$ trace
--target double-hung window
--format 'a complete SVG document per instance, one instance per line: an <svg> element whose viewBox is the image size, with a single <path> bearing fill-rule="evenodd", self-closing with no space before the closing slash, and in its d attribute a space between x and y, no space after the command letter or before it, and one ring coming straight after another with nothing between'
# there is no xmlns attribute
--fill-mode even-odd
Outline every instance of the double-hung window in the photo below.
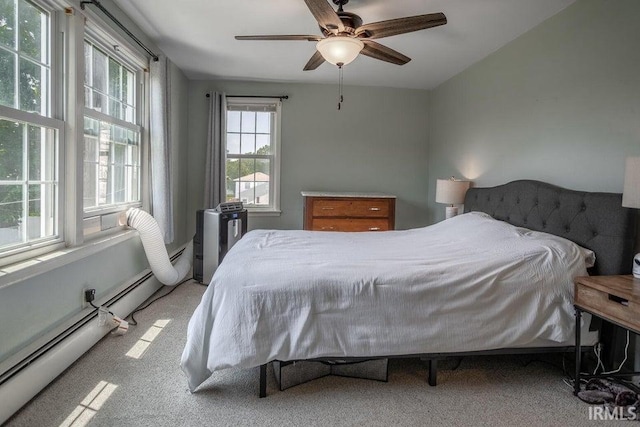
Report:
<svg viewBox="0 0 640 427"><path fill-rule="evenodd" d="M226 201L241 201L250 212L279 213L280 140L280 118L281 104L279 99L227 97L226 143Z"/></svg>
<svg viewBox="0 0 640 427"><path fill-rule="evenodd" d="M59 174L60 166L60 143L63 139L64 124L55 108L58 104L52 101L52 85L54 70L52 63L52 39L53 13L38 3L25 0L0 0L0 255L4 258L62 241L60 233L62 223Z"/></svg>
<svg viewBox="0 0 640 427"><path fill-rule="evenodd" d="M86 218L123 210L132 206L141 206L141 113L140 102L142 98L143 64L137 63L135 58L128 56L117 46L110 46L100 42L97 37L88 37L84 42L85 70L84 152L83 183L83 205Z"/></svg>

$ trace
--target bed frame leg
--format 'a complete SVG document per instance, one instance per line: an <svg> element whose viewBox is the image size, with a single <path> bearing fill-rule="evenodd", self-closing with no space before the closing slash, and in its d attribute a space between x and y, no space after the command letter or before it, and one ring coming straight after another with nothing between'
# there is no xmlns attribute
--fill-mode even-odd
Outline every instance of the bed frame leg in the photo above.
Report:
<svg viewBox="0 0 640 427"><path fill-rule="evenodd" d="M262 364L264 365L260 365L260 370L259 391L259 398L263 398L266 397L266 382L267 364Z"/></svg>
<svg viewBox="0 0 640 427"><path fill-rule="evenodd" d="M428 382L430 386L436 386L437 384L437 360L431 358L428 362L428 367L429 371Z"/></svg>

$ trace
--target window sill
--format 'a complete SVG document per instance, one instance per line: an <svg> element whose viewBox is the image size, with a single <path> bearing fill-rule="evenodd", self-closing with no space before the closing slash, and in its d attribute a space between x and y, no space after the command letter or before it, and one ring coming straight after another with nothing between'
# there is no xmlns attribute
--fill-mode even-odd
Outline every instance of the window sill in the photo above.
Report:
<svg viewBox="0 0 640 427"><path fill-rule="evenodd" d="M260 217L269 217L280 216L282 211L278 210L268 210L270 211L264 210L265 211L257 210L247 210L249 216Z"/></svg>
<svg viewBox="0 0 640 427"><path fill-rule="evenodd" d="M80 246L56 250L18 263L0 267L0 289L28 279L77 261L132 238L138 234L135 230L126 230L117 234L113 234L87 242Z"/></svg>

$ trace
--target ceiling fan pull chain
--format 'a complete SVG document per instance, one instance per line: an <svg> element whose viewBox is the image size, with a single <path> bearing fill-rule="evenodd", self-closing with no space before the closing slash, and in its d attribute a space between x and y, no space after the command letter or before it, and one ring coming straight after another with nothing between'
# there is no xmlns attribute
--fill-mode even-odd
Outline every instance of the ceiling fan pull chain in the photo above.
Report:
<svg viewBox="0 0 640 427"><path fill-rule="evenodd" d="M343 101L343 69L342 64L338 64L339 74L339 95L338 110L341 110L341 105Z"/></svg>

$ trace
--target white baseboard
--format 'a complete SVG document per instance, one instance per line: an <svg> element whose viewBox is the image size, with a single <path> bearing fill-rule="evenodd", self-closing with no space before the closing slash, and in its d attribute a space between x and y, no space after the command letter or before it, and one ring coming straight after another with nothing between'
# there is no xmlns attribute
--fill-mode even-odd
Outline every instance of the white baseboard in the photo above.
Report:
<svg viewBox="0 0 640 427"><path fill-rule="evenodd" d="M96 318L80 328L5 382L0 387L0 426L16 412L33 398L44 388L110 331L108 328L98 326ZM128 315L163 286L153 275L108 308L124 317Z"/></svg>

